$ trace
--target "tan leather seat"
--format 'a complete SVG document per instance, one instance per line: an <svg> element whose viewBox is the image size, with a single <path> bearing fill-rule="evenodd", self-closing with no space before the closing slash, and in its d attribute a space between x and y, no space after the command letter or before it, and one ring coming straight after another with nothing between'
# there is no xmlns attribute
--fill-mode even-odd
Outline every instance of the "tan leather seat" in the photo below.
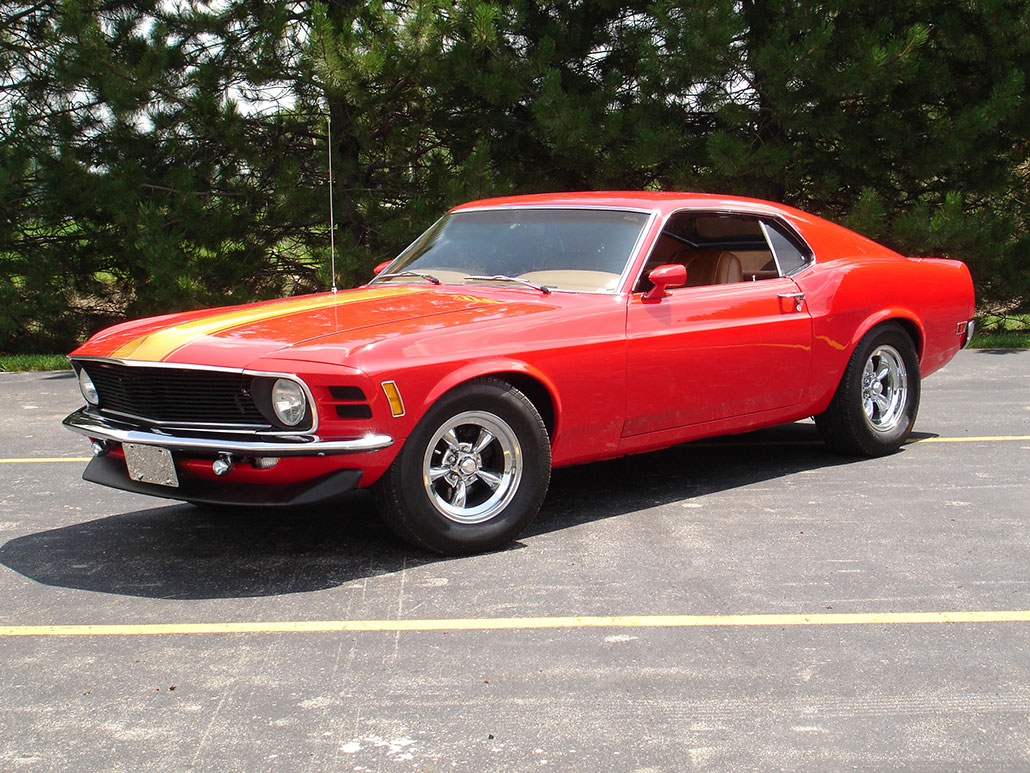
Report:
<svg viewBox="0 0 1030 773"><path fill-rule="evenodd" d="M663 256L652 255L641 276L635 291L645 291L650 289L652 285L647 279L649 272L660 265L671 264L683 264L687 269L687 281L685 286L692 287L728 283L743 282L742 263L734 253L726 251L699 249L690 247L682 247L675 250L665 252Z"/></svg>
<svg viewBox="0 0 1030 773"><path fill-rule="evenodd" d="M737 283L743 281L742 265L740 260L734 253L723 251L717 262L715 273L715 283L719 284L730 283Z"/></svg>
<svg viewBox="0 0 1030 773"><path fill-rule="evenodd" d="M651 289L653 285L648 278L649 273L661 265L674 264L689 265L695 249L690 247L678 245L672 249L656 249L650 257L641 274L634 292L645 292Z"/></svg>
<svg viewBox="0 0 1030 773"><path fill-rule="evenodd" d="M738 257L733 252L723 251L708 250L697 252L693 258L686 264L688 273L687 286L700 286L740 282L743 281L742 265Z"/></svg>

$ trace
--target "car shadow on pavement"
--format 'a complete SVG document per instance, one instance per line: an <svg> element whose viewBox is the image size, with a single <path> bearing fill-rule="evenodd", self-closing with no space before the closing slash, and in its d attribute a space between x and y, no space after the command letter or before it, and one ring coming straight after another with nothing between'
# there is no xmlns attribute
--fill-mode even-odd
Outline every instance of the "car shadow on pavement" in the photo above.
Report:
<svg viewBox="0 0 1030 773"><path fill-rule="evenodd" d="M369 495L354 491L330 505L304 509L218 508L175 503L119 514L15 538L0 547L0 563L37 582L48 585L122 595L171 599L202 599L256 597L315 591L336 587L356 578L387 574L439 559L433 556L416 552L397 542L375 512Z"/></svg>
<svg viewBox="0 0 1030 773"><path fill-rule="evenodd" d="M375 512L369 494L358 490L328 505L297 510L208 508L176 503L111 516L15 538L0 547L0 563L32 580L46 585L130 596L181 600L256 597L316 591L338 586L357 579L401 571L449 559L408 548L394 538ZM594 521L810 470L855 462L828 452L811 424L796 424L741 436L678 446L662 451L554 471L549 494L537 519L522 536L527 539ZM509 550L527 547L518 542Z"/></svg>
<svg viewBox="0 0 1030 773"><path fill-rule="evenodd" d="M723 437L674 446L664 450L554 471L544 510L523 536L530 536L643 509L690 500L714 493L816 469L825 469L863 461L835 454L823 443L814 424L806 422L780 426L736 436ZM934 437L927 433L912 432L912 439Z"/></svg>

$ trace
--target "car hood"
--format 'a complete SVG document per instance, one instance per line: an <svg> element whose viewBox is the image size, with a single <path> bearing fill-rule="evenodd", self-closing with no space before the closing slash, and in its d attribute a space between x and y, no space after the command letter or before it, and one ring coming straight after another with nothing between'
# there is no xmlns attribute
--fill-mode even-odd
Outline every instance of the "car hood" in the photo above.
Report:
<svg viewBox="0 0 1030 773"><path fill-rule="evenodd" d="M320 342L331 343L341 361L352 347L366 344L370 336L378 338L478 321L486 317L519 315L551 305L528 298L501 298L478 294L474 289L458 291L410 286L384 286L298 297L276 301L168 315L124 323L95 335L71 356L99 356L133 361L212 365L230 368L246 368L260 358L285 357L304 360L303 349L326 349ZM511 295L523 296L524 291L515 291Z"/></svg>

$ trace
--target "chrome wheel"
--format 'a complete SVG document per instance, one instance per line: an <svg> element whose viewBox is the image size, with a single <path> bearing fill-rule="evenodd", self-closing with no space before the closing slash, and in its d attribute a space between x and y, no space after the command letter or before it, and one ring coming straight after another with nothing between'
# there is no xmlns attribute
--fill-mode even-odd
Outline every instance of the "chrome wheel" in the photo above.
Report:
<svg viewBox="0 0 1030 773"><path fill-rule="evenodd" d="M466 411L450 418L439 427L427 445L422 464L423 484L432 506L449 520L462 524L477 524L485 522L504 510L518 490L523 468L521 447L517 436L507 423L494 414L482 411Z"/></svg>
<svg viewBox="0 0 1030 773"><path fill-rule="evenodd" d="M907 404L908 378L906 367L902 356L894 347L884 344L874 349L867 360L863 371L861 385L862 405L867 420L872 427L879 431L888 431L894 429L905 416L905 408Z"/></svg>
<svg viewBox="0 0 1030 773"><path fill-rule="evenodd" d="M511 384L489 376L464 383L446 393L422 416L387 471L372 485L377 507L390 529L414 546L449 555L466 555L498 548L514 540L536 516L546 494L550 475L550 444L546 426L533 402Z"/></svg>
<svg viewBox="0 0 1030 773"><path fill-rule="evenodd" d="M844 454L871 457L883 456L898 450L909 435L915 422L920 398L920 367L915 341L901 323L892 321L881 324L865 334L855 347L832 399L826 409L815 417L821 435L832 448Z"/></svg>

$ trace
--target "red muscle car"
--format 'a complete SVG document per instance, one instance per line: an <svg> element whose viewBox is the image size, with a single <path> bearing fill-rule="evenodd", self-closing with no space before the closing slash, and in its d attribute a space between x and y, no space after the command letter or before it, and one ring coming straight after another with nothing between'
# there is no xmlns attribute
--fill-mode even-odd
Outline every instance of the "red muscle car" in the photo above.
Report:
<svg viewBox="0 0 1030 773"><path fill-rule="evenodd" d="M745 431L813 416L830 448L848 454L875 456L894 452L907 438L916 417L921 379L947 363L971 338L974 299L970 273L959 261L907 257L811 214L763 201L699 194L618 192L519 196L466 203L451 210L362 288L212 310L187 312L123 323L96 334L70 356L87 404L63 423L92 440L94 455L83 478L120 489L200 503L303 506L357 487L371 487L382 516L397 534L414 545L451 555L493 549L515 538L535 516L545 497L552 468L658 449L698 438Z"/></svg>

